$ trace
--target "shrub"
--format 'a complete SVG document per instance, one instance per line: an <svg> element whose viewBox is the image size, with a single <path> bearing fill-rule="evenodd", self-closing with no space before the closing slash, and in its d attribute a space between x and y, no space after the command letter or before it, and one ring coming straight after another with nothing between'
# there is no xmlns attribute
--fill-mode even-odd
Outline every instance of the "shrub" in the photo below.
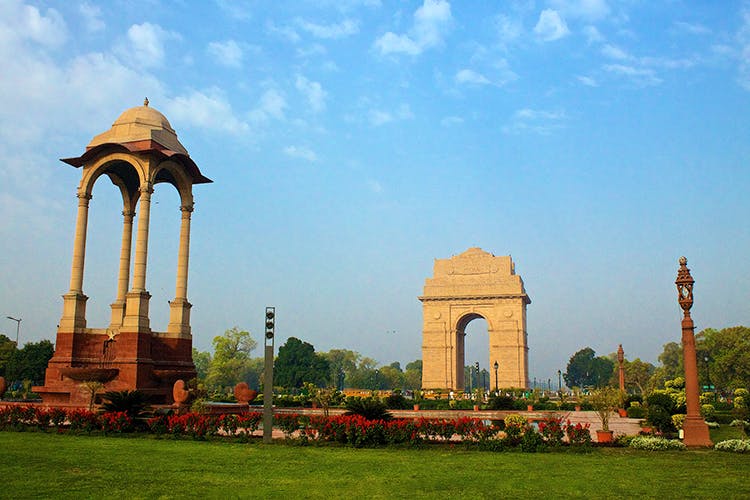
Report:
<svg viewBox="0 0 750 500"><path fill-rule="evenodd" d="M713 405L711 404L702 404L700 410L701 415L703 416L705 420L711 420L715 418L715 409Z"/></svg>
<svg viewBox="0 0 750 500"><path fill-rule="evenodd" d="M568 421L565 427L565 431L570 445L574 447L586 447L590 446L592 441L589 429L589 424L576 423L575 425Z"/></svg>
<svg viewBox="0 0 750 500"><path fill-rule="evenodd" d="M565 433L562 424L562 419L553 417L539 422L539 431L547 444L552 447L559 447L562 445Z"/></svg>
<svg viewBox="0 0 750 500"><path fill-rule="evenodd" d="M93 431L101 428L98 414L88 410L71 410L67 415L71 431L80 432L85 432L89 433Z"/></svg>
<svg viewBox="0 0 750 500"><path fill-rule="evenodd" d="M520 446L521 451L526 452L535 452L544 451L546 447L545 441L541 434L535 431L533 427L527 427L521 439Z"/></svg>
<svg viewBox="0 0 750 500"><path fill-rule="evenodd" d="M143 392L136 390L131 391L127 390L121 391L108 391L102 396L103 402L101 406L102 413L111 412L122 412L126 413L133 419L145 416L150 409L147 396Z"/></svg>
<svg viewBox="0 0 750 500"><path fill-rule="evenodd" d="M391 393L385 400L385 404L387 408L392 409L408 409L413 406L402 394L398 393Z"/></svg>
<svg viewBox="0 0 750 500"><path fill-rule="evenodd" d="M386 404L376 398L370 397L366 398L352 397L347 399L346 404L346 415L359 415L368 420L391 420L392 416L387 410Z"/></svg>
<svg viewBox="0 0 750 500"><path fill-rule="evenodd" d="M686 416L685 414L676 414L671 416L672 421L672 425L678 430L682 429Z"/></svg>
<svg viewBox="0 0 750 500"><path fill-rule="evenodd" d="M630 448L652 451L681 450L685 450L686 446L681 441L677 440L667 439L659 437L643 436L635 436L630 442Z"/></svg>
<svg viewBox="0 0 750 500"><path fill-rule="evenodd" d="M652 425L661 432L675 432L670 412L660 405L653 404L648 406L647 418L649 422Z"/></svg>
<svg viewBox="0 0 750 500"><path fill-rule="evenodd" d="M750 453L750 440L734 439L730 440L722 441L715 444L714 449L718 451L732 452L737 453Z"/></svg>
<svg viewBox="0 0 750 500"><path fill-rule="evenodd" d="M641 419L646 417L646 411L644 407L639 404L635 404L638 402L633 402L630 407L627 408L627 416L630 418L637 418Z"/></svg>
<svg viewBox="0 0 750 500"><path fill-rule="evenodd" d="M131 432L135 430L133 418L126 412L121 411L119 412L106 412L101 417L101 425L104 432L118 433Z"/></svg>
<svg viewBox="0 0 750 500"><path fill-rule="evenodd" d="M487 407L492 410L510 410L514 409L514 400L512 397L504 395L490 397Z"/></svg>

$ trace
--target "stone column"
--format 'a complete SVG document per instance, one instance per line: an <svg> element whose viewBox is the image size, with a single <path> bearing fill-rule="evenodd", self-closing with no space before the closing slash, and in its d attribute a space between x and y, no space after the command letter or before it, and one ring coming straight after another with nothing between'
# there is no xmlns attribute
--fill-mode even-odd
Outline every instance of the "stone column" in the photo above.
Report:
<svg viewBox="0 0 750 500"><path fill-rule="evenodd" d="M70 290L63 296L64 302L64 308L59 327L59 331L71 331L85 329L86 323L85 305L88 297L83 294L83 277L85 261L85 253L89 202L92 196L84 192L77 193L78 201L78 207L71 273Z"/></svg>
<svg viewBox="0 0 750 500"><path fill-rule="evenodd" d="M126 294L126 312L122 326L128 330L141 331L150 329L149 318L149 303L150 295L145 288L148 246L151 196L153 188L149 182L140 187L139 211L136 242L132 290Z"/></svg>
<svg viewBox="0 0 750 500"><path fill-rule="evenodd" d="M89 203L92 196L85 193L78 193L78 207L72 265L70 285L70 292L82 293L84 265L85 263L85 253L87 230L87 224Z"/></svg>
<svg viewBox="0 0 750 500"><path fill-rule="evenodd" d="M176 283L175 299L170 302L170 320L167 331L173 333L177 333L185 335L190 335L190 316L189 316L191 305L187 300L188 267L189 261L190 228L191 216L193 209L193 205L185 205L180 207L182 213Z"/></svg>
<svg viewBox="0 0 750 500"><path fill-rule="evenodd" d="M625 386L624 363L624 352L621 343L618 348L617 355L618 362L619 386L620 391L625 391Z"/></svg>
<svg viewBox="0 0 750 500"><path fill-rule="evenodd" d="M140 188L140 202L139 200L140 212L138 222L135 253L134 271L134 275L132 291L137 292L145 292L145 286L147 259L149 231L150 211L151 194L153 193L153 189L149 182L147 185Z"/></svg>
<svg viewBox="0 0 750 500"><path fill-rule="evenodd" d="M123 226L118 284L117 296L115 302L111 304L112 312L112 316L110 328L117 328L121 326L123 322L125 311L126 295L128 291L131 253L133 220L135 212L131 210L123 210Z"/></svg>

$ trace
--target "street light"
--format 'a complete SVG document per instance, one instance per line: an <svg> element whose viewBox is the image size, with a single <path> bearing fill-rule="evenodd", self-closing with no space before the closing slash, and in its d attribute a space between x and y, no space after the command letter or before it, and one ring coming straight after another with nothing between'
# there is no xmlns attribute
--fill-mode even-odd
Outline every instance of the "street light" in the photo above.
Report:
<svg viewBox="0 0 750 500"><path fill-rule="evenodd" d="M20 323L23 319L18 319L10 316L6 316L7 319L17 322L16 346L17 349L19 346L19 339Z"/></svg>
<svg viewBox="0 0 750 500"><path fill-rule="evenodd" d="M494 367L496 383L496 394L499 390L498 379L498 374L499 364L497 360L496 360L493 365Z"/></svg>
<svg viewBox="0 0 750 500"><path fill-rule="evenodd" d="M707 390L712 390L712 386L710 378L709 358L706 354L706 356L704 356L705 367L706 365Z"/></svg>
<svg viewBox="0 0 750 500"><path fill-rule="evenodd" d="M559 370L557 371L558 375L558 392L562 391L561 390L561 370Z"/></svg>

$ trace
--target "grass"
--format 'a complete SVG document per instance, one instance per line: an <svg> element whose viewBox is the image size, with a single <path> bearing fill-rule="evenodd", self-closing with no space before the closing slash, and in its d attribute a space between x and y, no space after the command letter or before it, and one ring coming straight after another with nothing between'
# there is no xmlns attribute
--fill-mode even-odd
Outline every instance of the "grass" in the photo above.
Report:
<svg viewBox="0 0 750 500"><path fill-rule="evenodd" d="M423 449L356 449L327 446L297 446L278 444L179 441L138 437L73 436L32 432L0 432L0 474L3 484L0 497L11 498L259 498L423 498L578 497L741 498L750 490L750 456L711 451L647 452L616 448L598 449L586 454L566 452L536 454L479 452L456 448L427 446Z"/></svg>
<svg viewBox="0 0 750 500"><path fill-rule="evenodd" d="M741 427L732 427L728 425L722 425L718 428L714 429L709 429L710 439L715 443L726 440L735 439L748 439Z"/></svg>

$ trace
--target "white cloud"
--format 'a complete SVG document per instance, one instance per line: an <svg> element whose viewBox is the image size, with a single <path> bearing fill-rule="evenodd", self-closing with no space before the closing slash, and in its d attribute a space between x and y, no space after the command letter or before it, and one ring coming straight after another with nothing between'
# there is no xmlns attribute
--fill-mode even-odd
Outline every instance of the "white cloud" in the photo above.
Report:
<svg viewBox="0 0 750 500"><path fill-rule="evenodd" d="M562 19L557 11L550 9L546 9L541 12L538 21L534 29L534 33L543 41L552 41L557 40L566 36L569 34L569 30L564 20Z"/></svg>
<svg viewBox="0 0 750 500"><path fill-rule="evenodd" d="M97 5L93 5L87 2L83 2L79 7L79 11L84 19L86 30L90 32L96 32L104 30L106 26L104 21L102 19L102 15L101 8Z"/></svg>
<svg viewBox="0 0 750 500"><path fill-rule="evenodd" d="M483 75L479 73L469 69L463 69L458 71L455 77L456 82L460 84L487 85L493 83Z"/></svg>
<svg viewBox="0 0 750 500"><path fill-rule="evenodd" d="M395 54L420 55L424 50L437 46L442 42L443 36L452 23L452 16L449 2L442 0L424 0L424 4L415 11L413 25L407 34L398 35L392 32L387 32L375 41L374 46L382 55Z"/></svg>
<svg viewBox="0 0 750 500"><path fill-rule="evenodd" d="M296 21L300 28L317 38L326 39L338 39L347 37L359 33L359 24L356 20L348 19L343 20L341 23L324 25L314 23L300 19Z"/></svg>
<svg viewBox="0 0 750 500"><path fill-rule="evenodd" d="M705 26L699 23L691 23L679 21L674 22L674 27L675 31L692 35L706 35L711 33L711 30Z"/></svg>
<svg viewBox="0 0 750 500"><path fill-rule="evenodd" d="M369 110L368 116L370 123L374 126L379 126L398 120L405 120L415 118L408 104L401 104L398 109L392 112L376 109Z"/></svg>
<svg viewBox="0 0 750 500"><path fill-rule="evenodd" d="M147 22L140 24L135 24L130 27L127 32L127 46L120 46L117 51L124 59L129 60L135 67L144 67L148 68L161 66L164 60L165 53L164 46L166 40L180 38L177 34L165 30L158 25Z"/></svg>
<svg viewBox="0 0 750 500"><path fill-rule="evenodd" d="M242 66L243 59L244 55L242 47L234 40L228 40L224 42L210 42L207 49L209 54L216 59L219 64L230 67L238 68Z"/></svg>
<svg viewBox="0 0 750 500"><path fill-rule="evenodd" d="M252 0L214 0L219 7L219 8L232 18L239 21L245 21L252 18L252 11L253 4Z"/></svg>
<svg viewBox="0 0 750 500"><path fill-rule="evenodd" d="M506 45L520 38L523 33L523 27L520 19L512 18L506 15L498 15L495 20L495 26L499 41L502 45Z"/></svg>
<svg viewBox="0 0 750 500"><path fill-rule="evenodd" d="M249 129L248 124L238 119L235 115L230 104L226 99L222 91L217 88L211 88L204 92L194 90L186 95L176 97L167 104L166 111L171 120L182 125L237 134L246 133Z"/></svg>
<svg viewBox="0 0 750 500"><path fill-rule="evenodd" d="M295 158L303 159L310 162L314 162L317 160L317 156L315 152L305 147L300 147L292 145L287 147L283 150L286 155L290 157Z"/></svg>
<svg viewBox="0 0 750 500"><path fill-rule="evenodd" d="M300 41L301 37L293 27L289 26L278 26L270 21L266 23L266 32L270 34L284 39L292 43L296 43Z"/></svg>
<svg viewBox="0 0 750 500"><path fill-rule="evenodd" d="M737 34L737 39L739 46L739 70L738 81L743 88L750 91L750 9L745 9L742 13L742 17L743 23Z"/></svg>
<svg viewBox="0 0 750 500"><path fill-rule="evenodd" d="M609 64L602 66L604 70L616 75L627 77L633 83L640 87L659 85L663 81L659 78L658 78L653 70L645 68L637 68L632 66L619 64Z"/></svg>
<svg viewBox="0 0 750 500"><path fill-rule="evenodd" d="M602 42L604 39L603 35L599 31L595 26L588 25L583 28L583 32L587 39L587 43L591 44L593 43Z"/></svg>
<svg viewBox="0 0 750 500"><path fill-rule="evenodd" d="M464 119L462 117L456 116L450 116L443 118L440 122L442 126L447 127L460 125L464 123Z"/></svg>
<svg viewBox="0 0 750 500"><path fill-rule="evenodd" d="M631 59L630 55L622 49L613 45L609 44L605 44L601 49L601 53L606 57L611 59L622 60L622 61Z"/></svg>
<svg viewBox="0 0 750 500"><path fill-rule="evenodd" d="M378 194L383 193L384 189L382 185L379 181L375 180L368 180L367 182L368 186L373 193Z"/></svg>
<svg viewBox="0 0 750 500"><path fill-rule="evenodd" d="M30 40L41 45L53 48L62 46L67 40L67 27L63 18L57 10L50 8L42 14L36 7L22 4L19 0L0 1L0 46L9 43L11 39Z"/></svg>
<svg viewBox="0 0 750 500"><path fill-rule="evenodd" d="M563 127L563 123L567 118L564 111L555 111L539 110L528 108L522 108L515 112L509 124L502 128L505 133L513 133L530 132L545 135Z"/></svg>
<svg viewBox="0 0 750 500"><path fill-rule="evenodd" d="M306 98L311 109L315 112L319 112L324 110L326 106L325 100L327 95L319 82L311 81L301 75L297 75L295 85L298 91L300 91Z"/></svg>
<svg viewBox="0 0 750 500"><path fill-rule="evenodd" d="M254 121L265 121L272 118L275 119L280 120L284 119L284 111L287 107L286 101L283 95L275 89L269 89L262 95L257 106L250 113L250 118Z"/></svg>
<svg viewBox="0 0 750 500"><path fill-rule="evenodd" d="M606 0L550 0L549 4L569 18L578 18L590 21L595 21L603 19L609 15L610 9Z"/></svg>
<svg viewBox="0 0 750 500"><path fill-rule="evenodd" d="M577 76L576 79L584 85L591 87L597 87L599 86L597 81L593 78L588 76Z"/></svg>

